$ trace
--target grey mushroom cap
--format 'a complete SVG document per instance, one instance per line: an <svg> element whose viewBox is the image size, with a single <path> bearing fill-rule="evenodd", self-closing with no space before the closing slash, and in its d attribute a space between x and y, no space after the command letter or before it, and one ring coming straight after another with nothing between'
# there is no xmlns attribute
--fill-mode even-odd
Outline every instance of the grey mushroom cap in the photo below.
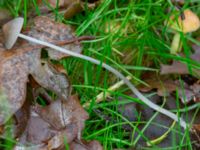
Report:
<svg viewBox="0 0 200 150"><path fill-rule="evenodd" d="M16 18L10 21L4 25L3 26L2 30L3 30L4 37L5 43L4 42L6 49L11 49L17 40L18 37L22 29L24 20L22 17L17 17L19 18Z"/></svg>

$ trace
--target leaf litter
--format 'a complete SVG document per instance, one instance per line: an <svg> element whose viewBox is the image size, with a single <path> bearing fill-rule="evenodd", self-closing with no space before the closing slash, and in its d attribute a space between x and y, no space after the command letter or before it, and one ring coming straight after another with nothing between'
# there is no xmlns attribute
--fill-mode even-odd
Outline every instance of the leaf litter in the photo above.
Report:
<svg viewBox="0 0 200 150"><path fill-rule="evenodd" d="M196 76L200 76L199 66L198 68L192 68L191 72L189 69L189 66L187 65L190 65L183 62L175 60L174 59L171 65L167 65L161 64L161 66L160 73L163 74L189 74L191 73L195 75ZM190 55L190 59L196 62L200 62L200 47L197 45L193 45L192 48L193 46L194 53ZM183 53L182 55L181 53L180 58L186 58Z"/></svg>
<svg viewBox="0 0 200 150"><path fill-rule="evenodd" d="M14 150L25 149L64 149L65 145L64 139L67 139L70 149L86 149L90 150L95 149L99 150L103 149L97 140L88 142L81 140L81 131L83 130L85 121L89 116L80 105L77 95L71 95L71 85L66 73L60 70L60 68L51 63L51 59L59 60L68 56L64 54L46 47L49 59L44 61L41 57L43 47L31 43L27 43L22 40L16 44L14 48L9 51L4 48L3 44L3 39L0 39L0 57L2 57L0 63L1 72L0 73L1 100L0 119L0 133L4 136L7 123L12 119L14 120L13 135L17 140ZM161 106L166 101L161 97L169 97L164 106L167 109L176 109L175 99L175 93L178 89L178 96L183 104L198 103L200 86L198 80L190 84L186 82L164 76L164 74L187 74L191 73L188 69L187 64L179 61L173 61L172 65L165 65L161 64L161 75L153 75L153 79L144 79L150 87L140 86L138 87L143 93L150 92L156 88L157 95L150 99ZM73 33L71 27L55 22L46 17L37 17L34 21L34 25L29 30L25 31L27 35L56 44L80 53L82 48L79 42L81 39L76 38ZM137 117L133 115L133 110L141 113L143 121L147 121L153 116L155 112L147 107L133 103L128 105L120 106L118 111L131 121L135 121ZM148 129L144 131L148 138L154 139L163 135L168 129L158 129L157 124L165 125L169 127L173 122L161 114L158 114L153 125L150 125ZM66 3L70 1L60 0L58 6L65 8L65 18L72 17L77 13L83 11L84 1L78 0L71 4ZM194 53L189 57L193 60L199 62L199 46L193 45ZM200 131L198 119L193 126L196 141L197 138L197 145L200 140L198 133ZM42 96L47 101L45 106L39 105L36 100L38 96ZM159 145L162 147L169 145L171 134ZM56 94L54 101L47 91L48 89ZM147 143L141 138L139 141L139 146L143 146ZM192 72L199 76L199 69L193 69ZM55 1L49 1L53 7L57 7ZM87 7L95 8L96 3ZM144 125L138 127L142 130ZM183 53L179 57L185 57ZM47 11L47 7L43 10ZM34 80L34 84L31 80Z"/></svg>
<svg viewBox="0 0 200 150"><path fill-rule="evenodd" d="M0 50L0 55L1 59L0 64L0 85L1 93L0 116L0 124L2 135L1 137L5 137L6 129L11 125L7 124L10 120L14 120L13 134L12 137L18 139L14 149L18 150L25 149L64 149L65 145L64 139L66 138L68 143L72 149L76 149L80 147L87 149L103 149L97 141L93 141L83 144L81 141L81 132L84 127L84 123L88 116L87 112L81 106L77 96L71 96L71 85L66 73L63 72L61 68L51 63L51 60L59 60L68 56L67 55L53 50L49 48L45 48L48 55L48 59L43 59L41 55L43 46L39 46L32 43L21 40L9 51L4 48L2 35L1 37ZM46 17L38 17L34 19L34 25L29 30L25 31L27 35L59 45L76 52L80 54L82 48L79 42L86 38L76 38L71 27L60 23L57 23ZM40 95L37 94L46 95L48 105L44 106L40 106L35 99ZM56 101L49 96L47 90L56 94ZM43 93L37 92L35 91L41 91L37 89L42 89ZM30 101L31 97L36 97L31 100Z"/></svg>
<svg viewBox="0 0 200 150"><path fill-rule="evenodd" d="M83 12L85 10L92 10L98 6L101 2L100 0L85 1L83 0L59 0L59 2L57 5L57 1L53 0L48 0L48 2L49 4L47 5L42 2L42 0L39 0L38 2L39 8L42 13L42 14L46 14L50 15L52 11L53 8L57 8L58 7L60 12L64 13L64 17L65 19L69 19L73 17L77 14ZM35 14L35 10L34 9L31 16ZM49 5L51 6L48 6Z"/></svg>

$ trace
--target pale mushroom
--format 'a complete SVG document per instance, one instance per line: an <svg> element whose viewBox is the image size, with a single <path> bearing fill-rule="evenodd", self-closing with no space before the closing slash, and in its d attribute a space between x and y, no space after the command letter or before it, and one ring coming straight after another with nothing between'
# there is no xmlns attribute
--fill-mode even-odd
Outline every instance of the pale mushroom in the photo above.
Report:
<svg viewBox="0 0 200 150"><path fill-rule="evenodd" d="M23 26L24 19L22 18L18 18L14 19L5 24L2 29L3 29L3 31L5 43L4 43L6 48L9 49L11 49L15 43L17 39L20 35L21 30Z"/></svg>
<svg viewBox="0 0 200 150"><path fill-rule="evenodd" d="M8 48L10 48L12 47L14 43L12 42L16 41L17 37L20 37L31 42L48 47L54 49L58 51L81 59L86 60L94 64L101 65L101 66L114 74L122 80L124 81L124 82L138 98L142 101L147 105L156 111L157 111L163 114L176 121L176 122L180 122L180 125L185 129L187 128L187 124L186 123L183 119L179 117L175 114L155 104L148 99L141 93L137 90L135 86L121 73L114 68L100 61L95 59L88 56L83 55L69 50L63 48L50 43L33 38L23 34L19 33L21 29L21 24L23 20L23 18L17 18L13 20L12 20L6 24L5 24L3 28L7 30L2 30L5 31L9 30L17 33L11 33L10 31L8 35L7 35L5 40L14 39L10 44L8 41L5 42L8 43ZM11 27L11 28L15 26L19 26L17 30L8 29ZM16 25L16 23L19 23L19 25ZM9 36L14 36L14 38L13 38Z"/></svg>
<svg viewBox="0 0 200 150"><path fill-rule="evenodd" d="M171 47L171 51L170 49L171 54L177 54L177 52L180 52L182 45L180 38L181 32L185 34L187 33L197 31L200 26L200 21L197 15L192 12L192 11L188 9L183 12L183 16L179 16L176 20L175 17L176 16L171 16L169 20L168 26L172 29L175 30L175 34L173 39L172 42Z"/></svg>

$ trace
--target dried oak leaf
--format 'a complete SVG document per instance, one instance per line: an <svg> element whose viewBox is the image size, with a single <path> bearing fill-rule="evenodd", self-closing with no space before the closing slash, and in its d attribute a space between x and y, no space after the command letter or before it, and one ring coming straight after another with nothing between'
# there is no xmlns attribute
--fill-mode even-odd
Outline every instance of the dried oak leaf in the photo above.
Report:
<svg viewBox="0 0 200 150"><path fill-rule="evenodd" d="M67 78L65 74L59 72L47 63L43 64L41 60L41 50L42 46L31 43L24 41L19 42L15 44L14 48L8 51L4 47L1 40L0 43L0 104L0 126L4 124L16 111L20 109L23 104L25 100L26 94L26 85L28 81L28 76L32 75L35 80L43 87L52 91L57 94L58 98L67 100L71 90L70 91L71 87ZM35 19L35 27L33 27L26 33L29 35L38 39L45 40L52 43L56 44L60 44L70 40L74 37L73 32L70 27L60 23L55 22L46 17L39 17ZM55 52L51 49L47 49L48 54L50 58L57 59L63 58L67 56L67 55L59 52ZM82 51L80 45L76 43L72 43L65 46L69 49L78 52Z"/></svg>
<svg viewBox="0 0 200 150"><path fill-rule="evenodd" d="M21 149L25 148L24 149L32 147L32 149L41 149L45 150L56 149L64 148L64 138L66 138L68 143L71 143L74 139L81 138L79 137L81 133L81 132L84 127L84 123L87 118L88 120L88 115L80 104L77 96L71 96L68 101L65 101L57 100L48 105L44 107L36 106L31 110L31 115L27 125L26 129L22 135L19 139L19 143L15 148L15 150Z"/></svg>
<svg viewBox="0 0 200 150"><path fill-rule="evenodd" d="M188 74L190 73L188 67L188 65L179 61L173 60L172 64L171 65L167 65L161 64L160 74ZM194 53L189 57L193 60L197 62L200 62L200 47L196 45L193 45ZM192 73L195 75L200 76L200 69L192 68Z"/></svg>

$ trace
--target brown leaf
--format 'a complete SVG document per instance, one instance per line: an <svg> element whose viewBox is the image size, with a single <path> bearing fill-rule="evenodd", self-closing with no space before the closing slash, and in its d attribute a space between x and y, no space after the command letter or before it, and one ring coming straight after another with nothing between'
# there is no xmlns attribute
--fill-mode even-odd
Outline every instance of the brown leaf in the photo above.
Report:
<svg viewBox="0 0 200 150"><path fill-rule="evenodd" d="M41 50L42 46L39 46L32 43L28 43L24 41L18 42L11 51L5 50L2 43L0 45L0 49L2 49L0 52L0 89L1 93L0 106L0 125L4 124L23 104L26 96L26 85L28 81L28 76L32 75L35 80L43 87L52 91L57 94L58 97L62 99L67 99L71 90L69 82L65 74L60 73L47 62L43 63L41 60ZM38 17L35 21L35 28L33 27L27 34L37 38L41 40L46 40L49 42L56 44L67 42L73 38L73 34L71 28L62 24L52 21L46 17ZM62 58L68 55L58 52L51 55L51 50L49 56L55 56L52 58ZM75 44L71 43L70 50L74 50L81 49L79 44Z"/></svg>
<svg viewBox="0 0 200 150"><path fill-rule="evenodd" d="M80 129L80 130L83 129L85 120L88 119L88 115L86 114L84 110L79 103L78 98L77 96L71 96L68 101L58 101L58 100L53 102L49 105L44 108L42 107L37 106L37 108L35 108L36 112L47 122L53 127L58 130L62 129L72 122L77 122Z"/></svg>
<svg viewBox="0 0 200 150"><path fill-rule="evenodd" d="M76 15L76 14L81 12L84 11L85 7L87 10L91 10L95 8L100 2L99 0L97 1L94 0L93 2L89 2L82 0L65 0L65 4L67 5L67 8L64 15L65 19L67 19L71 18ZM72 1L74 2L71 2Z"/></svg>
<svg viewBox="0 0 200 150"><path fill-rule="evenodd" d="M68 6L66 10L64 15L65 19L67 19L71 18L78 13L82 12L84 8L82 5L84 3L80 1L75 3L74 2Z"/></svg>
<svg viewBox="0 0 200 150"><path fill-rule="evenodd" d="M66 137L68 143L70 143L76 138L81 138L79 137L81 133L81 132L84 127L84 123L87 118L88 120L88 115L79 103L77 96L71 96L69 100L70 101L65 101L57 100L53 102L47 106L44 107L36 106L32 109L30 118L27 125L26 129L23 134L19 139L19 145L15 147L17 148L16 149L20 147L20 143L21 144L26 147L26 146L30 146L34 144L34 145L42 147L42 149L57 149L63 147L64 147L64 138Z"/></svg>
<svg viewBox="0 0 200 150"><path fill-rule="evenodd" d="M61 73L56 70L53 66L46 62L42 62L42 66L41 64L37 66L33 72L31 72L31 74L36 81L45 88L50 90L54 92L58 95L59 98L67 100L69 95L70 95L71 89L71 87L67 77L66 74Z"/></svg>
<svg viewBox="0 0 200 150"><path fill-rule="evenodd" d="M140 85L138 86L139 90L143 92L148 92L154 89L158 90L157 91L157 94L160 96L166 96L170 94L172 92L176 90L177 86L174 81L166 77L153 74L152 74L146 79L144 79L144 82L148 84L150 86Z"/></svg>
<svg viewBox="0 0 200 150"><path fill-rule="evenodd" d="M13 133L15 138L17 138L21 136L25 129L27 125L30 115L30 109L31 103L33 99L32 91L31 90L29 86L27 90L26 100L21 108L15 113L13 117L14 123L14 133Z"/></svg>
<svg viewBox="0 0 200 150"><path fill-rule="evenodd" d="M71 18L77 14L85 10L85 8L88 10L94 9L100 2L100 0L87 1L83 0L59 0L58 7L58 8L62 9L62 12L64 8L65 9L65 13L64 15L65 19L67 19ZM40 3L40 7L39 7L41 12L46 14L50 12L49 8L44 5L43 5L41 0L39 0L38 3L39 5ZM57 1L55 0L48 0L49 4L53 7L55 8L57 3Z"/></svg>
<svg viewBox="0 0 200 150"><path fill-rule="evenodd" d="M193 124L191 131L191 138L194 144L193 144L197 150L198 149L200 148L200 124Z"/></svg>
<svg viewBox="0 0 200 150"><path fill-rule="evenodd" d="M174 62L170 65L167 65L161 64L161 72L159 73L164 74L175 74L173 73L180 74L187 74L189 73L187 65L182 63L178 61L172 61Z"/></svg>
<svg viewBox="0 0 200 150"><path fill-rule="evenodd" d="M170 78L153 74L150 76L148 76L148 79L144 79L142 80L150 86L143 85L139 85L138 88L140 91L145 92L149 92L154 89L157 90L157 94L160 96L168 96L177 90L178 90L179 99L183 102L181 103L187 103L193 100L197 103L200 97L199 91L200 93L200 84L197 82L193 83L192 85L188 85L188 84L184 82L180 83L180 81L176 80L168 79Z"/></svg>
<svg viewBox="0 0 200 150"><path fill-rule="evenodd" d="M194 93L194 102L200 102L200 86L199 81L197 82L190 86L190 87Z"/></svg>
<svg viewBox="0 0 200 150"><path fill-rule="evenodd" d="M173 60L173 63L171 65L167 65L161 64L161 66L160 73L163 74L188 74L190 73L188 69L188 65L179 61ZM193 48L195 52L190 56L191 59L195 61L200 62L200 47L196 45L193 45ZM192 73L193 71L194 75L200 76L200 70L198 69L192 68Z"/></svg>

